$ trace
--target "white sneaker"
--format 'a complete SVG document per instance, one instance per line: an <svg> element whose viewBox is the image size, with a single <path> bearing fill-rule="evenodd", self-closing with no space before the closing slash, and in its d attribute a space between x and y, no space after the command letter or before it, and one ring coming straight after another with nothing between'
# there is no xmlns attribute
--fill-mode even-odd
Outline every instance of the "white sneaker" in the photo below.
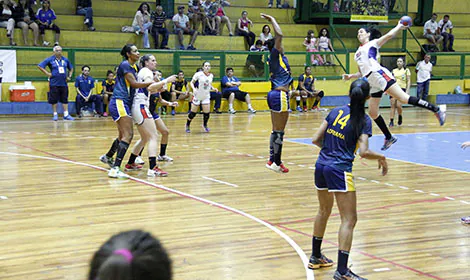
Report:
<svg viewBox="0 0 470 280"><path fill-rule="evenodd" d="M232 108L230 108L228 112L231 114L235 114L237 112Z"/></svg>
<svg viewBox="0 0 470 280"><path fill-rule="evenodd" d="M166 161L168 162L173 161L173 158L170 157L166 155L160 156L162 155L158 155L157 157L157 161Z"/></svg>
<svg viewBox="0 0 470 280"><path fill-rule="evenodd" d="M124 178L128 178L129 176L120 170L120 168L116 166L116 167L111 168L108 173L108 177L112 178L116 178L120 179Z"/></svg>
<svg viewBox="0 0 470 280"><path fill-rule="evenodd" d="M43 44L43 46L49 46L50 44L50 42L46 41L44 41Z"/></svg>
<svg viewBox="0 0 470 280"><path fill-rule="evenodd" d="M252 108L250 108L249 107L248 112L254 114L256 113L256 110Z"/></svg>
<svg viewBox="0 0 470 280"><path fill-rule="evenodd" d="M145 164L145 161L143 160L141 156L138 156L135 161L135 163L141 165Z"/></svg>
<svg viewBox="0 0 470 280"><path fill-rule="evenodd" d="M84 20L84 24L88 24L89 23L89 19L88 18Z"/></svg>
<svg viewBox="0 0 470 280"><path fill-rule="evenodd" d="M112 168L114 163L114 159L111 157L105 156L107 155L103 155L100 157L100 161L105 164L108 164L110 168Z"/></svg>
<svg viewBox="0 0 470 280"><path fill-rule="evenodd" d="M153 168L155 169L148 169L147 176L150 177L167 177L168 175L169 174L165 171L164 171L157 167Z"/></svg>

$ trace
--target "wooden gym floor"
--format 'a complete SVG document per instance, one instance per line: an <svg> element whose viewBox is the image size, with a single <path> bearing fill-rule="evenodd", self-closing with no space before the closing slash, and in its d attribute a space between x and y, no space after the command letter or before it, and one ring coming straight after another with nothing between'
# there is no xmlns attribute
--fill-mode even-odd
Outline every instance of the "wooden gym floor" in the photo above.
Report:
<svg viewBox="0 0 470 280"><path fill-rule="evenodd" d="M235 115L210 115L210 134L203 134L200 128L202 116L198 115L193 122L191 135L184 132L185 115L165 116L164 120L171 132L168 153L175 161L162 165L170 177L149 179L144 172L133 172L130 180L109 179L99 158L109 147L117 132L111 119L84 119L73 122L51 121L49 117L30 117L0 118L0 194L1 228L0 279L86 279L91 254L111 235L120 231L139 228L149 231L158 236L171 254L176 279L244 279L313 279L304 266L311 252L311 239L313 220L318 205L313 184L313 166L319 151L316 147L294 142L298 139L311 137L325 115L321 113L292 114L286 132L283 159L292 172L282 175L271 172L264 167L267 158L270 129L270 116L266 111L251 115L239 112ZM466 107L449 108L448 123L441 128L432 114L420 109L405 108L404 126L391 128L393 133L400 134L400 141L385 154L400 160L389 160L390 174L384 177L380 175L375 162L357 159L354 170L357 185L359 220L355 231L350 261L353 271L368 279L467 279L470 265L470 228L459 223L460 217L470 215L470 151L460 151L459 143L470 140L470 110ZM324 239L323 252L336 262L339 215L335 206ZM335 267L314 271L315 279L332 279ZM375 143L377 147L383 140L374 124ZM388 108L381 112L388 121ZM452 167L438 167L444 162Z"/></svg>

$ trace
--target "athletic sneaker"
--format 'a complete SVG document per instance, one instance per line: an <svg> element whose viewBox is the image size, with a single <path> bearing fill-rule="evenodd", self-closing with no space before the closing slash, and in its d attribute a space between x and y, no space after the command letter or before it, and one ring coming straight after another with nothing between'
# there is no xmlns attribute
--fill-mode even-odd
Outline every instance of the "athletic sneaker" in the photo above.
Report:
<svg viewBox="0 0 470 280"><path fill-rule="evenodd" d="M441 126L443 126L446 120L446 105L439 105L439 111L435 113L435 115L438 119Z"/></svg>
<svg viewBox="0 0 470 280"><path fill-rule="evenodd" d="M468 217L462 217L461 219L462 223L466 224L470 224L470 216L466 216Z"/></svg>
<svg viewBox="0 0 470 280"><path fill-rule="evenodd" d="M237 111L232 108L230 108L228 112L231 114L235 114L236 112Z"/></svg>
<svg viewBox="0 0 470 280"><path fill-rule="evenodd" d="M335 280L366 280L368 279L359 276L354 273L353 273L349 268L347 273L343 275L339 273L340 272L336 270L336 271L333 278Z"/></svg>
<svg viewBox="0 0 470 280"><path fill-rule="evenodd" d="M134 163L132 164L126 164L125 166L125 170L128 171L133 171L140 170L142 169L142 165L141 165Z"/></svg>
<svg viewBox="0 0 470 280"><path fill-rule="evenodd" d="M302 108L299 106L297 106L296 109L298 112L302 112Z"/></svg>
<svg viewBox="0 0 470 280"><path fill-rule="evenodd" d="M389 124L389 127L393 127L394 125L394 123L392 119Z"/></svg>
<svg viewBox="0 0 470 280"><path fill-rule="evenodd" d="M267 168L272 170L278 173L288 173L289 171L289 169L284 166L282 162L279 166L273 162L269 161L268 161L266 165Z"/></svg>
<svg viewBox="0 0 470 280"><path fill-rule="evenodd" d="M53 120L54 121L58 121L58 115L53 115L52 121Z"/></svg>
<svg viewBox="0 0 470 280"><path fill-rule="evenodd" d="M390 148L393 144L397 142L398 139L396 137L392 136L393 137L388 140L386 139L384 140L384 144L381 149L383 151L384 151Z"/></svg>
<svg viewBox="0 0 470 280"><path fill-rule="evenodd" d="M141 158L143 157L139 156L135 159L135 163L139 165L144 165L145 163L145 161Z"/></svg>
<svg viewBox="0 0 470 280"><path fill-rule="evenodd" d="M320 258L314 257L316 256L311 255L308 266L308 268L313 269L318 269L322 267L329 267L333 265L333 261L332 260L327 258L325 255L321 254L321 256Z"/></svg>
<svg viewBox="0 0 470 280"><path fill-rule="evenodd" d="M114 159L111 157L106 156L108 155L103 155L100 157L100 161L105 164L107 164L112 168L114 163Z"/></svg>
<svg viewBox="0 0 470 280"><path fill-rule="evenodd" d="M303 107L303 112L307 112L308 110L306 106Z"/></svg>
<svg viewBox="0 0 470 280"><path fill-rule="evenodd" d="M186 133L190 133L191 131L190 130L190 126L186 125L185 128Z"/></svg>
<svg viewBox="0 0 470 280"><path fill-rule="evenodd" d="M118 178L120 179L124 178L128 178L129 176L120 170L120 168L116 166L116 167L111 168L108 172L108 177L114 178Z"/></svg>
<svg viewBox="0 0 470 280"><path fill-rule="evenodd" d="M171 115L174 116L175 114L175 110L173 108L171 111Z"/></svg>
<svg viewBox="0 0 470 280"><path fill-rule="evenodd" d="M210 129L206 126L203 125L202 127L203 127L204 132L209 133L210 131Z"/></svg>
<svg viewBox="0 0 470 280"><path fill-rule="evenodd" d="M147 176L150 177L167 177L168 175L169 174L165 171L164 171L157 167L154 167L154 169L148 169Z"/></svg>
<svg viewBox="0 0 470 280"><path fill-rule="evenodd" d="M402 125L403 120L402 115L399 115L398 120L398 124L399 126Z"/></svg>
<svg viewBox="0 0 470 280"><path fill-rule="evenodd" d="M248 112L254 114L256 113L256 110L252 108L250 108L249 107Z"/></svg>
<svg viewBox="0 0 470 280"><path fill-rule="evenodd" d="M168 162L173 161L173 158L170 157L166 155L160 156L162 155L158 155L157 157L157 161L166 161Z"/></svg>
<svg viewBox="0 0 470 280"><path fill-rule="evenodd" d="M66 120L70 121L74 121L74 118L72 116L68 115L66 116L64 116L63 119Z"/></svg>

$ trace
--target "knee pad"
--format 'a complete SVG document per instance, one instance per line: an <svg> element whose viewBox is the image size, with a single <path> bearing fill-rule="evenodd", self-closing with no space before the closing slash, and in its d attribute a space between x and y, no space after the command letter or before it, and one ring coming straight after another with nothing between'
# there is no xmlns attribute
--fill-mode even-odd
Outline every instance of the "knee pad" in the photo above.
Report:
<svg viewBox="0 0 470 280"><path fill-rule="evenodd" d="M188 113L188 118L192 120L196 115L197 113L190 111L189 115Z"/></svg>
<svg viewBox="0 0 470 280"><path fill-rule="evenodd" d="M203 113L203 117L205 121L206 120L209 119L210 115L210 113Z"/></svg>
<svg viewBox="0 0 470 280"><path fill-rule="evenodd" d="M322 91L320 91L317 96L321 98L325 97L324 96L324 92Z"/></svg>

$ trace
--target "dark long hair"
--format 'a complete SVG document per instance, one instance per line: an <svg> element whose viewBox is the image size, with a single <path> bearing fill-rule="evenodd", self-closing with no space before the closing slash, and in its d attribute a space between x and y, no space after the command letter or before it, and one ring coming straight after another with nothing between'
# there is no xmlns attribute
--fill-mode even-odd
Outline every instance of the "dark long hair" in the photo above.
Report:
<svg viewBox="0 0 470 280"><path fill-rule="evenodd" d="M380 38L382 35L382 34L379 30L374 27L376 26L369 26L364 28L368 34L369 32L370 34L369 40L372 40Z"/></svg>
<svg viewBox="0 0 470 280"><path fill-rule="evenodd" d="M88 280L126 280L130 279L139 280L144 280L148 279L157 280L172 280L172 270L171 261L166 251L162 246L160 242L149 233L139 230L131 230L133 231L122 232L115 235L105 242L94 255L90 265ZM117 251L126 251L130 252L130 259L124 256Z"/></svg>
<svg viewBox="0 0 470 280"><path fill-rule="evenodd" d="M350 122L353 128L354 132L355 139L359 138L361 134L365 124L365 104L366 100L370 97L370 86L368 82L362 79L358 79L351 84L349 92L350 102Z"/></svg>
<svg viewBox="0 0 470 280"><path fill-rule="evenodd" d="M150 5L146 2L144 2L140 4L138 8L138 11L141 11L142 15L143 13L143 7L144 5L147 6L147 10L150 14L151 10L150 12Z"/></svg>
<svg viewBox="0 0 470 280"><path fill-rule="evenodd" d="M124 45L120 53L127 61L129 58L128 53L132 52L131 51L131 48L136 45L132 44L127 44L125 45Z"/></svg>

